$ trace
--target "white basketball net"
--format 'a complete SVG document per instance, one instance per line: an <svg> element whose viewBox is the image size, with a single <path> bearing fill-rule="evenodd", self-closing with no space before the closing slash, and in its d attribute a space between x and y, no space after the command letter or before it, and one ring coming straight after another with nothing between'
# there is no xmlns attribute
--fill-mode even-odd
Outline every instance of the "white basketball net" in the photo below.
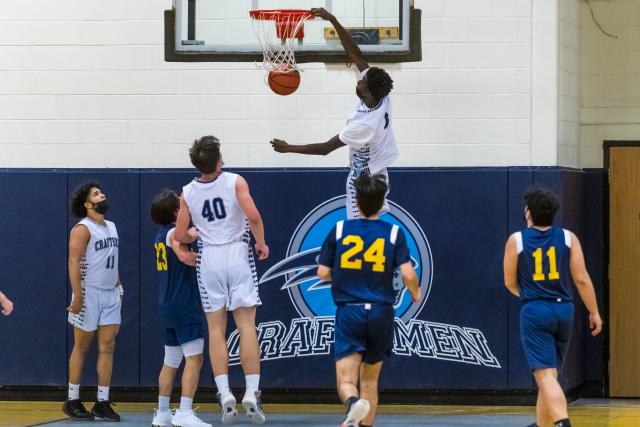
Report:
<svg viewBox="0 0 640 427"><path fill-rule="evenodd" d="M304 22L315 17L305 10L256 10L251 12L251 17L254 30L263 51L263 62L255 65L259 68L267 70L276 70L284 72L290 72L298 69L295 58L294 51L294 47L298 40L298 33L303 30Z"/></svg>

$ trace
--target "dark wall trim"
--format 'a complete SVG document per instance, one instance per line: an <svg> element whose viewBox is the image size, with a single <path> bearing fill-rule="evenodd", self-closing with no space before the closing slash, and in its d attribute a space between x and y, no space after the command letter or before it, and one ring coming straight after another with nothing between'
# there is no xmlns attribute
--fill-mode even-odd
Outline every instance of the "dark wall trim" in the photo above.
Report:
<svg viewBox="0 0 640 427"><path fill-rule="evenodd" d="M501 405L524 405L535 406L537 390L492 390L460 391L429 391L380 390L380 404L443 404L466 405L484 405L488 406ZM263 393L271 404L332 404L339 403L335 389L318 389L314 390L296 389L263 389ZM67 394L67 388L43 386L39 387L11 386L9 387L0 387L0 400L11 401L65 401ZM157 400L158 392L157 387L110 387L110 395L113 400L118 402L153 402ZM215 388L209 387L198 387L196 398L198 402L207 403L215 403ZM81 391L81 400L90 401L95 399L96 387L84 387ZM567 397L570 402L581 396L579 388L567 391ZM180 398L180 387L175 387L172 391L173 400Z"/></svg>
<svg viewBox="0 0 640 427"><path fill-rule="evenodd" d="M164 34L165 62L262 62L262 54L242 52L206 52L194 51L188 52L175 50L175 25L176 13L174 9L164 11ZM366 58L369 62L380 63L418 62L422 60L421 25L421 9L410 8L410 15L411 24L410 33L410 47L408 52L394 52L367 54ZM308 52L300 52L295 54L297 63L321 62L330 63L351 63L345 53L337 52L316 53Z"/></svg>

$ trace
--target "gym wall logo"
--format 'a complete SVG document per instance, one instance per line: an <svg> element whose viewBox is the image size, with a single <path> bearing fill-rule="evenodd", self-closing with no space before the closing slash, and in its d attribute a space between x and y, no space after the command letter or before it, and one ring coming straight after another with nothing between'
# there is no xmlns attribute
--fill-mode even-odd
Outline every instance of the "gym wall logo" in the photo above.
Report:
<svg viewBox="0 0 640 427"><path fill-rule="evenodd" d="M318 256L324 239L338 221L346 219L346 196L342 195L328 200L313 209L300 223L292 235L287 251L287 257L274 265L258 280L260 285L278 279L282 281L281 290L286 291L295 308L301 317L292 319L287 327L281 320L259 323L258 329L262 361L296 357L326 355L331 353L331 348L334 338L334 319L336 307L333 302L329 283L322 281L316 274ZM432 256L428 241L422 229L410 214L397 204L389 200L390 211L380 218L397 225L404 231L414 267L418 275L422 299L414 304L403 282L398 268L394 274L396 322L394 338L394 353L398 355L437 359L500 368L498 360L491 352L484 334L478 329L425 321L416 319L428 299L432 284L433 273ZM239 364L239 338L237 329L230 336L228 342L231 364Z"/></svg>

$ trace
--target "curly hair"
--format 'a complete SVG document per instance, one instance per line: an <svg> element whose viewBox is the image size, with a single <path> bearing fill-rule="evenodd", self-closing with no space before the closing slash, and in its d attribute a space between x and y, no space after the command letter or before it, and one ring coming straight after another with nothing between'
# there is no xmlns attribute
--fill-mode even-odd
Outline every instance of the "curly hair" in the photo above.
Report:
<svg viewBox="0 0 640 427"><path fill-rule="evenodd" d="M531 188L524 195L525 204L531 215L532 222L536 226L551 226L555 215L560 208L560 204L556 196L549 190L538 188Z"/></svg>
<svg viewBox="0 0 640 427"><path fill-rule="evenodd" d="M194 141L189 151L190 158L192 163L197 170L203 174L207 174L215 172L220 155L220 144L219 139L214 136L208 135L209 136L204 136Z"/></svg>
<svg viewBox="0 0 640 427"><path fill-rule="evenodd" d="M101 190L100 184L94 181L89 181L82 184L77 188L71 201L71 211L74 216L78 218L83 218L87 216L87 211L84 205L85 202L87 202L92 188L97 188Z"/></svg>
<svg viewBox="0 0 640 427"><path fill-rule="evenodd" d="M177 213L180 206L179 196L173 191L168 189L164 189L153 198L150 210L150 215L154 223L164 226L175 222Z"/></svg>
<svg viewBox="0 0 640 427"><path fill-rule="evenodd" d="M376 99L380 100L389 94L393 88L393 81L386 71L377 67L370 67L365 78L369 91Z"/></svg>

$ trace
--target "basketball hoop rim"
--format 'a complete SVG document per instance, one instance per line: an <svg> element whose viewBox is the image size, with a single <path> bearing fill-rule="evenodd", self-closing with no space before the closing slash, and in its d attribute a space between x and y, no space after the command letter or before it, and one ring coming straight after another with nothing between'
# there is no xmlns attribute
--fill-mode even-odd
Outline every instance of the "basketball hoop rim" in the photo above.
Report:
<svg viewBox="0 0 640 427"><path fill-rule="evenodd" d="M249 11L249 14L252 19L261 20L272 20L277 21L280 19L284 19L288 20L293 19L313 20L315 17L309 10L303 9L257 9Z"/></svg>

